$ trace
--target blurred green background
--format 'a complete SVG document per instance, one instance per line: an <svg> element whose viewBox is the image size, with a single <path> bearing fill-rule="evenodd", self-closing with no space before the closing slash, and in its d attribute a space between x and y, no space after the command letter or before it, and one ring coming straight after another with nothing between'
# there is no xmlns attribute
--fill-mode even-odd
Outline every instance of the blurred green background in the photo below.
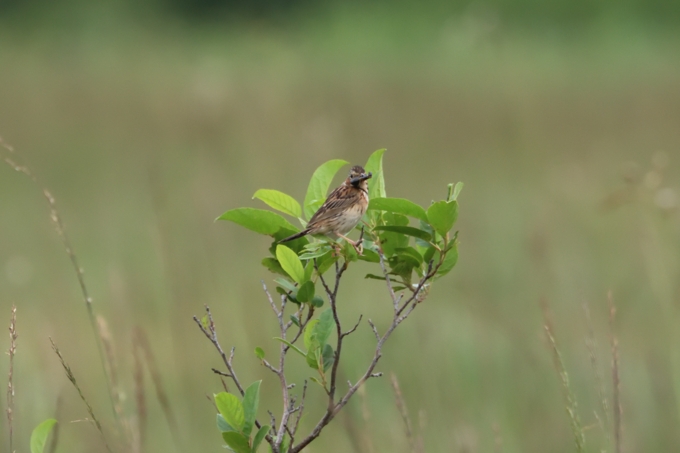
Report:
<svg viewBox="0 0 680 453"><path fill-rule="evenodd" d="M680 3L659 0L591 1L388 2L187 0L27 2L0 0L0 131L55 196L99 315L107 320L115 344L125 412L135 421L132 338L136 325L146 330L180 427L174 441L147 376L148 432L143 451L223 451L207 396L223 388L209 368L221 366L218 356L190 319L211 305L224 347L236 345L236 365L244 382L264 378L262 406L280 412L276 380L253 357L254 346L275 350L276 325L260 286L274 277L259 265L269 241L232 224L212 221L225 210L241 206L264 207L250 197L259 188L276 188L302 200L312 171L327 159L340 158L362 165L373 150L385 147L387 195L409 198L423 205L445 196L448 182L464 181L458 225L461 243L459 263L387 343L379 370L397 375L414 424L429 452L566 452L575 450L558 378L544 335L539 300L546 299L586 430L587 451L612 450L594 412L599 409L598 385L585 342L588 332L582 304L589 302L598 346L597 361L611 405L611 382L607 290L611 290L618 309L615 330L620 342L624 451L668 452L680 445L680 333L680 217ZM15 364L15 449L27 452L31 428L54 414L61 394L59 451L82 452L103 451L102 444L50 347L48 335L57 342L99 417L110 429L114 424L97 350L77 282L39 190L24 176L0 165L0 319L8 326L12 302L17 304L19 343ZM374 379L307 451L408 452L409 448L388 378ZM384 329L392 314L382 283L362 278L369 266L359 262L348 270L341 293L343 318L352 323L361 312ZM366 367L375 341L365 324L347 343L342 374L353 382ZM313 390L302 429L310 429L323 409L320 391ZM7 421L3 416L0 451L7 451ZM8 360L1 361L0 375L7 376Z"/></svg>

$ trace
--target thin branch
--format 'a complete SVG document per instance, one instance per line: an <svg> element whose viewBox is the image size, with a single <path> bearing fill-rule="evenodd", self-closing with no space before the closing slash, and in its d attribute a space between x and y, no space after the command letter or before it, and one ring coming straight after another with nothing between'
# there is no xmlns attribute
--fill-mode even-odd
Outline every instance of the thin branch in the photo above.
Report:
<svg viewBox="0 0 680 453"><path fill-rule="evenodd" d="M231 349L230 357L228 358L221 346L218 339L210 309L207 305L205 306L207 319L205 316L204 318L207 322L205 327L202 322L194 315L193 319L204 334L213 344L219 353L223 361L229 372L231 378L237 387L241 395L244 395L245 391L234 371L232 364L235 348Z"/></svg>
<svg viewBox="0 0 680 453"><path fill-rule="evenodd" d="M226 377L230 378L234 377L232 375L221 371L215 368L211 368L211 369L215 374Z"/></svg>
<svg viewBox="0 0 680 453"><path fill-rule="evenodd" d="M356 324L351 329L347 331L342 333L342 337L345 337L349 335L355 331L358 327L363 317L363 315L360 315L358 320Z"/></svg>
<svg viewBox="0 0 680 453"><path fill-rule="evenodd" d="M433 278L441 263L434 267L432 260L428 267L428 272L421 279L414 294L400 308L399 303L401 299L393 291L387 270L384 266L384 255L380 247L378 250L390 294L393 300L394 312L392 323L381 337L376 327L372 321L368 321L376 337L377 342L372 359L364 373L354 385L350 385L344 396L335 403L335 381L342 343L342 333L335 303L335 298L338 289L339 279L346 268L347 262L341 267L336 262L336 283L332 293L322 279L324 286L329 295L339 339L335 355L335 359L331 376L331 389L329 393L329 408L315 426L311 433L300 442L289 449L290 453L298 453L310 443L319 436L324 427L330 423L338 412L343 408L357 391L368 379L382 376L382 373L374 371L382 355L382 348L384 344L398 325L406 319L423 299L418 297L419 292L429 280Z"/></svg>
<svg viewBox="0 0 680 453"><path fill-rule="evenodd" d="M291 439L291 446L293 443L295 434L297 433L298 426L304 410L304 405L308 383L305 379L301 397L300 404L298 408L297 416L294 422Z"/></svg>
<svg viewBox="0 0 680 453"><path fill-rule="evenodd" d="M378 341L380 340L380 335L375 325L370 318L369 320L368 318L368 322L375 336Z"/></svg>

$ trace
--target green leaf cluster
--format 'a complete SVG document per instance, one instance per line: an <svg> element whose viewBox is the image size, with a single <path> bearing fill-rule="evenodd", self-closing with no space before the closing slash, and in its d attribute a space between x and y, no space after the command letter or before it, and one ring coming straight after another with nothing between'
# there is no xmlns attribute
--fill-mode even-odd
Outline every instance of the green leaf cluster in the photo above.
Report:
<svg viewBox="0 0 680 453"><path fill-rule="evenodd" d="M371 199L368 209L369 213L378 212L371 224L372 230L377 236L388 265L390 273L399 284L394 288L398 290L408 288L415 291L415 286L412 282L414 273L419 279L431 272L435 280L449 273L457 262L457 233L451 234L458 216L458 203L457 198L463 186L463 183L450 184L446 199L432 202L427 209L407 199L382 197ZM368 274L365 278L385 279L382 275Z"/></svg>
<svg viewBox="0 0 680 453"><path fill-rule="evenodd" d="M324 300L315 293L315 284L319 276L324 274L342 257L347 263L360 260L372 263L380 263L379 250L385 256L390 276L397 282L396 289L416 290L414 282L431 273L435 280L449 273L458 260L457 233L452 233L458 214L458 199L463 183L449 184L446 199L433 201L427 208L407 199L387 197L384 177L383 158L385 149L374 151L364 168L374 175L369 182L370 203L363 223L360 227L364 228L363 252L360 256L353 247L346 243L340 248L325 237L314 240L304 237L281 244L277 242L301 230L278 213L254 208L238 208L226 212L217 220L228 220L261 234L271 236L273 241L269 250L271 255L262 260L263 266L280 277L276 278L277 291L296 304L307 303L314 307L322 306ZM296 218L302 228L325 200L335 174L349 162L336 159L322 164L313 174L302 206L292 197L277 190L259 189L253 196L283 214ZM374 272L366 277L384 279L381 272Z"/></svg>
<svg viewBox="0 0 680 453"><path fill-rule="evenodd" d="M270 429L270 425L264 425L251 437L255 424L256 416L259 403L259 393L261 381L256 381L245 390L242 400L230 393L224 392L214 395L215 403L219 412L217 416L217 425L228 448L237 453L256 453L260 445L265 438Z"/></svg>

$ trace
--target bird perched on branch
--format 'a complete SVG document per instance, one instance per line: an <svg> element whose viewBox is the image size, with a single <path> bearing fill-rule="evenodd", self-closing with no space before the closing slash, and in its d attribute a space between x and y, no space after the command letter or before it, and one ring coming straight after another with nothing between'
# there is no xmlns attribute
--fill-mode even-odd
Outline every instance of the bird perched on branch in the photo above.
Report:
<svg viewBox="0 0 680 453"><path fill-rule="evenodd" d="M314 235L322 234L334 239L343 238L355 248L361 254L360 245L345 236L357 225L365 213L369 203L368 184L367 180L372 177L372 173L368 173L360 166L353 166L350 171L349 175L343 183L331 193L323 204L312 217L304 230L280 241L285 242L297 239L309 234Z"/></svg>

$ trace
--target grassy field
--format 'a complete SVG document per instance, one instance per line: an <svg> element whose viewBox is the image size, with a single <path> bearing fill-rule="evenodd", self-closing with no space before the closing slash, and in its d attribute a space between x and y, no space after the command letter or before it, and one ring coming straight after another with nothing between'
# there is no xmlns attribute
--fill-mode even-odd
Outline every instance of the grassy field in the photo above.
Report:
<svg viewBox="0 0 680 453"><path fill-rule="evenodd" d="M614 451L594 412L607 425L588 348L583 302L589 303L598 350L595 355L610 406L612 399L608 290L618 308L614 329L620 344L623 451L668 452L680 443L680 355L677 351L680 292L680 165L680 72L679 35L646 28L603 26L572 33L535 34L509 30L488 16L471 14L436 28L407 29L355 17L317 24L310 20L296 29L247 28L212 32L170 28L116 30L113 25L55 32L23 32L16 27L0 30L0 136L13 145L55 197L97 311L106 320L114 342L126 413L135 418L132 343L136 326L146 331L179 425L175 442L147 378L148 430L144 451L221 451L221 439L214 425L214 410L205 397L223 388L210 369L221 361L190 319L210 304L224 345L236 345L236 364L246 382L264 378L262 406L279 411L276 380L252 356L253 347L274 348L276 329L259 281L273 278L258 264L269 243L232 224L212 222L225 209L261 205L250 197L259 188L277 188L302 200L311 174L319 164L336 157L362 164L373 150L384 147L388 195L409 198L423 205L444 196L448 182L464 181L458 225L461 243L459 264L387 344L380 370L397 375L408 407L428 452L570 452L575 448L558 375L544 333L540 301L545 300L585 429L586 451ZM0 165L0 319L9 326L11 303L18 305L14 430L16 451L27 451L31 428L57 411L61 426L58 451L104 451L99 438L51 348L48 336L54 339L106 428L115 426L98 353L76 277L49 218L49 209L38 189L24 176ZM308 451L410 451L388 379L374 380ZM343 319L352 320L361 312L381 326L391 318L389 299L381 282L363 279L362 262L349 269L341 297ZM343 375L352 380L364 370L373 346L373 335L365 324L347 346ZM309 430L323 408L321 402L302 423ZM7 376L8 360L0 362L0 376Z"/></svg>

